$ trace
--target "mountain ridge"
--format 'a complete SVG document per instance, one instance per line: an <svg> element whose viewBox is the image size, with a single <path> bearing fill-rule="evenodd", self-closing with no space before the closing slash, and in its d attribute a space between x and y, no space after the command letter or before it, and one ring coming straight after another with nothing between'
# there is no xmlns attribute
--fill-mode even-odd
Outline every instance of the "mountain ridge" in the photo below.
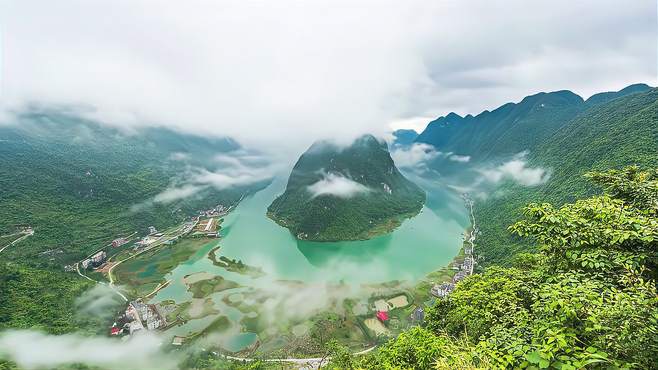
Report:
<svg viewBox="0 0 658 370"><path fill-rule="evenodd" d="M482 162L521 152L542 142L554 132L582 112L593 106L626 96L647 91L652 88L645 84L633 84L618 91L595 94L587 100L568 90L562 90L550 92L542 92L527 96L517 103L506 103L490 111L486 109L477 115L467 115L463 117L453 112L431 121L414 142L429 144L444 152L452 152L462 155L468 155L476 162Z"/></svg>

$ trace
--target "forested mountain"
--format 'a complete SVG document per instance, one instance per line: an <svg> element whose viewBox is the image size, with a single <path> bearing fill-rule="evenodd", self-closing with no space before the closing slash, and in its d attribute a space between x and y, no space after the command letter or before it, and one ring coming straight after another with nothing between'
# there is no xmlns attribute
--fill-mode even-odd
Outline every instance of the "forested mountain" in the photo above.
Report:
<svg viewBox="0 0 658 370"><path fill-rule="evenodd" d="M656 295L658 227L658 170L642 171L635 166L623 170L590 173L587 177L605 190L604 194L577 201L558 208L548 203L527 205L523 212L525 217L511 227L510 231L535 243L539 254L524 253L516 256L509 267L491 267L460 282L452 293L428 308L425 325L414 327L382 346L377 352L360 357L352 355L343 347L334 343L330 348L332 363L329 369L550 369L658 369L658 299Z"/></svg>
<svg viewBox="0 0 658 370"><path fill-rule="evenodd" d="M480 163L532 149L549 138L578 115L592 107L626 95L647 91L651 88L644 84L636 84L616 92L609 92L595 95L586 101L579 96L568 90L546 93L540 93L526 97L520 103L507 103L491 111L485 111L475 116L469 115L462 117L454 112L429 123L415 141L433 145L443 152L450 152L471 157L473 163ZM450 164L448 160L443 169L447 170Z"/></svg>
<svg viewBox="0 0 658 370"><path fill-rule="evenodd" d="M0 231L10 232L18 225L29 225L36 229L35 235L21 243L20 253L21 259L36 262L40 265L49 263L50 259L38 257L41 252L55 249L53 264L59 268L65 263L80 258L115 236L143 230L150 225L164 227L184 217L200 207L234 202L248 189L242 188L219 192L209 188L188 199L168 204L152 203L147 207L135 207L147 201L173 184L184 180L190 166L198 166L212 170L220 166L212 161L212 155L238 149L240 145L229 139L214 139L191 136L157 128L128 134L73 116L52 111L22 114L10 125L0 127ZM8 258L18 254L20 250L9 248L4 253Z"/></svg>
<svg viewBox="0 0 658 370"><path fill-rule="evenodd" d="M300 239L323 241L367 239L375 235L391 231L405 219L419 213L425 200L425 193L416 185L404 177L395 166L385 143L379 141L371 135L364 135L349 146L344 148L328 142L315 142L299 159L292 170L285 192L268 207L268 215L283 226L287 227Z"/></svg>
<svg viewBox="0 0 658 370"><path fill-rule="evenodd" d="M529 165L549 169L551 174L546 183L532 187L523 186L510 182L504 184L498 195L479 202L476 208L476 217L480 220L482 233L480 242L485 264L502 263L508 262L515 252L524 250L529 246L516 239L512 239L505 228L514 221L514 217L526 203L534 201L549 201L558 204L571 201L579 197L590 195L594 191L583 178L583 174L591 170L601 170L635 164L655 168L658 164L658 89L651 90L614 99L589 107L572 119L563 124L561 128L534 147L529 148L528 161Z"/></svg>
<svg viewBox="0 0 658 370"><path fill-rule="evenodd" d="M545 182L528 187L505 178L496 190L489 188L487 198L478 200L475 212L481 226L480 251L484 264L508 263L515 253L532 247L518 239L511 238L506 229L524 204L533 201L547 200L560 204L592 193L581 176L592 168L600 170L635 164L652 166L658 164L658 126L656 122L658 91L644 84L634 84L619 91L596 94L586 100L569 91L536 94L525 98L520 103L508 103L492 111L486 111L476 116L461 117L454 112L429 123L425 131L419 135L415 142L432 144L437 150L471 157L469 163L455 163L439 155L429 166L445 176L469 174L468 181L477 183L486 169L506 162L522 153L529 167L544 169L547 174Z"/></svg>
<svg viewBox="0 0 658 370"><path fill-rule="evenodd" d="M410 145L416 140L419 135L415 130L411 129L398 129L393 132L394 141L393 144L396 145Z"/></svg>

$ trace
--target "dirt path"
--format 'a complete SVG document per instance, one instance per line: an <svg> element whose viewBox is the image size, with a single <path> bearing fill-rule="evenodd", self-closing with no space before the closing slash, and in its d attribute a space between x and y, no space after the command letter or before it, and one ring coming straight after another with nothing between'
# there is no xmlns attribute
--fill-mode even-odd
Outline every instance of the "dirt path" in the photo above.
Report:
<svg viewBox="0 0 658 370"><path fill-rule="evenodd" d="M0 253L4 251L7 248L11 246L34 234L34 232L32 229L31 231L26 233L21 237L8 244L0 249ZM14 233L7 236L15 235L18 233Z"/></svg>

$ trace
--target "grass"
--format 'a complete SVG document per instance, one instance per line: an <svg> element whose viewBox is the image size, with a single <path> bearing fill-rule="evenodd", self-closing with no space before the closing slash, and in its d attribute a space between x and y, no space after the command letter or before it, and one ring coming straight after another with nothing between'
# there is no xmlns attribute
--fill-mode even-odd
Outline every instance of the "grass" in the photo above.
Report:
<svg viewBox="0 0 658 370"><path fill-rule="evenodd" d="M184 238L172 245L163 245L124 262L112 271L117 280L117 284L125 286L136 296L143 296L153 290L157 284L164 282L164 277L182 262L187 260L206 247L211 247L210 244L218 240L209 238ZM116 257L115 260L124 259L128 252L126 250L125 254Z"/></svg>
<svg viewBox="0 0 658 370"><path fill-rule="evenodd" d="M220 292L226 290L240 287L240 285L235 282L225 279L220 276L215 276L214 278L202 280L189 285L188 289L192 294L194 298L201 298L206 297L214 293Z"/></svg>

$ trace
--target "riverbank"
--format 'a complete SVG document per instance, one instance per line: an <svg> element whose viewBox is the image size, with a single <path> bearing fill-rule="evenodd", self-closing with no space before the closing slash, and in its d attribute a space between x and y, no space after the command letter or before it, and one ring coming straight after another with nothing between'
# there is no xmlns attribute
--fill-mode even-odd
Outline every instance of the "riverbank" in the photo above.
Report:
<svg viewBox="0 0 658 370"><path fill-rule="evenodd" d="M323 338L335 338L356 352L385 341L419 322L413 314L416 309L431 304L430 286L420 292L414 288L418 281L439 275L450 278L455 271L443 269L437 270L437 266L450 266L457 256L463 256L463 230L470 217L465 213L453 212L463 206L461 199L449 189L434 190L433 199L446 208L434 209L424 208L420 214L404 223L392 233L366 241L333 243L317 243L295 240L288 230L280 227L265 216L266 207L284 184L276 183L271 187L246 198L231 213L225 216L219 238L194 238L190 234L174 244L156 248L120 264L113 272L119 282L128 284L131 297L142 297L150 293L148 301L167 321L165 337L177 337L177 343L192 346L199 345L235 356L266 358L312 358L323 353ZM383 308L374 302L390 300L394 302L385 316L378 314ZM383 320L384 332L372 320ZM223 324L216 330L212 323L221 319ZM209 345L206 338L222 338ZM157 287L166 281L171 281L166 287Z"/></svg>

